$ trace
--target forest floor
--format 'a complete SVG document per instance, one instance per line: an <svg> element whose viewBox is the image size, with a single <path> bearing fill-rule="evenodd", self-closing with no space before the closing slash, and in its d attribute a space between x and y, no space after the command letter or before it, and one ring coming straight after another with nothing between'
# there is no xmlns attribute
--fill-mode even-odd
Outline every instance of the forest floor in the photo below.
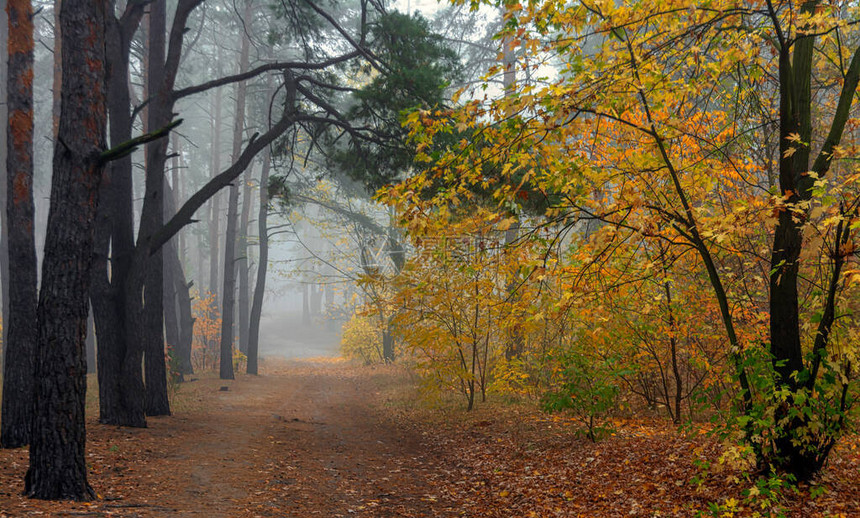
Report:
<svg viewBox="0 0 860 518"><path fill-rule="evenodd" d="M687 516L708 515L709 502L723 505L717 516L752 516L741 492L752 485L730 467L709 475L702 484L691 483L700 472L695 460L710 460L719 466L720 446L710 439L682 434L659 420L617 422L617 433L595 444L575 434L570 419L539 414L533 406L491 402L468 414L450 403L433 409L419 401L415 380L399 367L361 367L333 359L290 361L268 358L259 377L240 376L234 381L222 381L206 375L181 386L174 398L174 416L150 418L146 430L98 425L90 408L87 451L91 482L100 499L87 503L33 501L20 495L27 462L26 450L0 450L0 517L39 516L192 517L412 517ZM860 516L860 452L856 438L850 438L837 450L823 479L775 500L788 517Z"/></svg>

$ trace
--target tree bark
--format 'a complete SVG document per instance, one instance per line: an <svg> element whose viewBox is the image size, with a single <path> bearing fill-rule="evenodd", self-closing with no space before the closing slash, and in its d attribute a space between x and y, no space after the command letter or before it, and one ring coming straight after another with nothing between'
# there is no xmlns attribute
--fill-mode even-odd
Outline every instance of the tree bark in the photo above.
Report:
<svg viewBox="0 0 860 518"><path fill-rule="evenodd" d="M220 379L233 379L234 375L232 361L233 333L233 326L235 306L235 273L236 245L238 217L238 186L235 182L230 185L228 208L227 227L225 238L224 271L224 279L222 297L222 319L220 353ZM246 81L239 81L236 88L236 106L234 114L232 161L237 162L241 154L245 120ZM249 64L249 52L250 42L246 31L242 31L239 73L247 72ZM245 0L245 19L250 19L251 9L250 0Z"/></svg>
<svg viewBox="0 0 860 518"><path fill-rule="evenodd" d="M7 198L6 216L8 220L8 264L15 274L9 278L9 298L8 319L4 324L8 327L3 368L2 420L0 424L0 445L7 448L21 447L29 442L32 413L32 397L35 345L36 341L37 271L34 230L33 173L33 80L34 40L33 13L30 0L9 0L7 7L8 20L7 137Z"/></svg>
<svg viewBox="0 0 860 518"><path fill-rule="evenodd" d="M169 256L177 259L173 261L174 279L176 283L177 301L179 313L179 342L178 351L180 372L184 375L189 375L193 373L193 369L191 359L193 336L195 319L192 312L192 300L190 294L191 283L187 282L185 277L181 269L181 265L178 259L178 255L174 254Z"/></svg>
<svg viewBox="0 0 860 518"><path fill-rule="evenodd" d="M164 226L164 194L163 189L168 142L164 138L148 145L146 149L146 187L136 250L134 267L142 269L134 277L137 282L128 293L132 297L134 306L142 306L144 316L141 336L145 355L146 415L169 415L170 411L167 390L165 355L163 331L163 250L150 247L153 236ZM158 0L150 4L149 65L147 81L151 101L148 108L148 125L151 130L165 127L171 122L174 103L173 87L178 69L186 18L200 0L180 1L176 8L169 52L166 48L166 0Z"/></svg>
<svg viewBox="0 0 860 518"><path fill-rule="evenodd" d="M54 37L53 60L52 91L52 137L56 138L59 128L62 79L63 72L62 65L62 41L59 15L62 5L62 0L54 0Z"/></svg>
<svg viewBox="0 0 860 518"><path fill-rule="evenodd" d="M302 281L302 323L306 326L310 326L311 322L309 294L310 287L308 281Z"/></svg>
<svg viewBox="0 0 860 518"><path fill-rule="evenodd" d="M172 285L165 284L165 293L171 293L175 295L173 311L179 314L171 313L167 306L165 306L165 313L169 315L173 314L177 318L176 327L175 342L170 342L174 347L174 352L178 361L179 374L182 376L193 373L191 358L194 320L191 306L190 285L186 280L179 254L173 241L167 243L165 254L165 278L171 278ZM175 193L165 182L165 215L172 218L176 211Z"/></svg>
<svg viewBox="0 0 860 518"><path fill-rule="evenodd" d="M7 136L6 124L0 124L0 171L2 175L0 179L0 293L2 309L2 322L8 322L9 279L8 256L8 235L6 211L7 190L6 185L6 166L7 148L5 144ZM6 0L0 0L0 56L8 56L8 21L6 13ZM0 121L6 121L8 112L6 105L7 95L5 87L0 92ZM0 59L0 85L7 85L7 67L8 59ZM2 325L2 344L7 342L7 326ZM4 349L0 347L0 353Z"/></svg>
<svg viewBox="0 0 860 518"><path fill-rule="evenodd" d="M814 394L818 367L825 352L835 310L833 297L826 300L814 340L811 370L806 368L801 343L798 290L800 256L803 249L803 231L809 208L805 203L811 199L815 178L824 177L829 169L834 148L839 145L860 79L860 48L856 49L845 75L834 116L827 135L814 162L810 168L812 144L812 77L815 31L800 35L792 45L783 41L779 49L779 128L780 140L779 185L786 204L780 209L774 236L771 258L770 293L770 350L773 360L777 388L790 391L788 399L778 405L775 415L776 422L783 422L774 442L780 468L794 475L797 480L806 480L817 472L826 461L830 446L819 447L798 441L796 435L807 426L807 417L795 410L794 393L804 387ZM820 2L809 1L800 6L804 14L813 14ZM837 259L833 274L839 276L841 264ZM793 134L799 135L801 145L789 137Z"/></svg>
<svg viewBox="0 0 860 518"><path fill-rule="evenodd" d="M168 351L168 355L176 355L179 342L179 322L177 314L177 293L175 288L176 284L174 277L174 272L171 266L169 257L176 254L176 248L175 243L171 240L164 248L165 252L163 256L164 263L163 268L163 297L164 325L166 345ZM175 375L180 373L172 373Z"/></svg>
<svg viewBox="0 0 860 518"><path fill-rule="evenodd" d="M234 255L235 249L238 196L238 190L235 185L231 185L229 193L227 225L225 238L224 275L222 295L222 304L219 371L221 379L234 379L232 360L233 356L232 352L234 333L233 327L235 296L235 260Z"/></svg>
<svg viewBox="0 0 860 518"><path fill-rule="evenodd" d="M103 164L100 158L106 139L105 45L104 30L106 6L104 2L81 0L65 0L60 13L60 24L63 41L62 61L64 70L75 70L63 82L60 125L54 151L50 212L48 218L40 295L37 312L38 341L36 359L33 431L25 491L31 498L89 500L95 495L88 483L85 453L85 404L86 388L85 341L87 310L96 210Z"/></svg>
<svg viewBox="0 0 860 518"><path fill-rule="evenodd" d="M268 182L271 163L271 151L268 147L264 153L260 182L260 203L258 215L258 230L259 252L257 275L253 296L253 300L249 320L249 337L247 359L247 374L258 375L259 336L262 307L265 291L268 260Z"/></svg>
<svg viewBox="0 0 860 518"><path fill-rule="evenodd" d="M242 181L243 191L242 207L238 240L238 286L239 350L247 355L248 347L249 332L250 290L248 249L248 236L250 213L252 203L251 192L251 179L253 167L250 167L243 176L244 180Z"/></svg>
<svg viewBox="0 0 860 518"><path fill-rule="evenodd" d="M212 197L209 225L210 262L209 291L216 295L215 300L217 304L218 299L220 272L220 259L221 255L219 243L220 237L220 223L221 213L220 202L221 196L217 194ZM220 173L221 136L222 94L221 88L216 88L214 95L214 116L212 120L211 178ZM219 47L218 61L219 75L221 71L221 52Z"/></svg>
<svg viewBox="0 0 860 518"><path fill-rule="evenodd" d="M176 283L174 277L170 256L177 254L176 243L178 239L178 234L165 245L166 252L164 256L163 273L163 296L164 324L166 344L169 354L176 355L179 341L179 322L177 314L177 293L175 287ZM170 219L175 211L173 193L165 175L163 188L164 196L164 220ZM175 168L176 161L174 157L173 162Z"/></svg>
<svg viewBox="0 0 860 518"><path fill-rule="evenodd" d="M134 234L132 157L128 155L112 161L106 170L102 184L96 222L95 243L90 294L98 343L99 419L101 423L137 427L146 427L144 411L142 365L143 352L136 342L129 342L126 318L125 291L134 251ZM128 7L119 20L109 13L106 24L107 92L111 146L117 146L132 139L131 102L128 79L131 41L140 24L143 14L143 5ZM111 1L109 12L113 12Z"/></svg>
<svg viewBox="0 0 860 518"><path fill-rule="evenodd" d="M92 306L90 306L88 314L87 323L86 346L86 356L87 374L91 374L96 372L96 364L97 360L95 328Z"/></svg>
<svg viewBox="0 0 860 518"><path fill-rule="evenodd" d="M322 312L322 301L323 291L322 286L317 283L313 283L310 287L310 308L311 316L320 316Z"/></svg>

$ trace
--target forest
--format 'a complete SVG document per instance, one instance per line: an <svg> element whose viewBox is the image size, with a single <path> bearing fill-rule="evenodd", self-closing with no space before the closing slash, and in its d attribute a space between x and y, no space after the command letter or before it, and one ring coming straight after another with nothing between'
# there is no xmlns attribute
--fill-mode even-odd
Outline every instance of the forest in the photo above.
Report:
<svg viewBox="0 0 860 518"><path fill-rule="evenodd" d="M587 516L860 517L858 406L860 342L860 143L860 3L853 0L356 0L0 0L0 150L0 286L2 290L2 406L0 410L0 516L224 516L513 517Z"/></svg>

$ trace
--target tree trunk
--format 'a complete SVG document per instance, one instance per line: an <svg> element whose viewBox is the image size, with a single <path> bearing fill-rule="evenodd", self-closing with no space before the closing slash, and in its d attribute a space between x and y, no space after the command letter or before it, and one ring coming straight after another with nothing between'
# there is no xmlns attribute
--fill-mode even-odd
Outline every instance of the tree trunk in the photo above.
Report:
<svg viewBox="0 0 860 518"><path fill-rule="evenodd" d="M7 448L21 447L29 442L32 413L32 394L35 344L36 340L37 272L34 231L33 175L33 81L34 39L31 0L9 0L7 8L9 24L7 103L7 184L8 252L9 267L16 273L9 278L9 297L8 320L3 324L8 327L3 368L2 420L0 424L0 445Z"/></svg>
<svg viewBox="0 0 860 518"><path fill-rule="evenodd" d="M163 252L160 248L150 254L139 252L137 264L142 270L144 327L136 329L143 341L145 386L145 405L146 415L170 415L167 387L163 325ZM153 131L166 126L172 118L172 88L165 85L164 62L165 64L166 0L158 0L149 5L149 65L147 69L147 82L151 101L148 107L148 129ZM161 139L146 146L146 168L145 191L137 247L148 251L150 238L163 224L163 186L168 144L167 139ZM135 288L133 297L137 297L139 292Z"/></svg>
<svg viewBox="0 0 860 518"><path fill-rule="evenodd" d="M390 321L388 321L386 327L383 332L383 360L387 363L391 363L395 360L394 345L394 339L390 325Z"/></svg>
<svg viewBox="0 0 860 518"><path fill-rule="evenodd" d="M235 257L236 223L238 207L238 188L232 184L229 193L227 225L225 238L224 275L222 298L221 332L220 341L220 366L219 371L221 379L234 379L232 360L233 356L232 351L234 335L233 323L235 310L235 269L234 265Z"/></svg>
<svg viewBox="0 0 860 518"><path fill-rule="evenodd" d="M259 335L262 307L265 291L268 260L268 230L267 226L268 206L268 181L271 162L271 152L268 146L264 153L260 184L260 203L258 215L258 230L259 252L257 274L250 316L247 369L248 374L258 375Z"/></svg>
<svg viewBox="0 0 860 518"><path fill-rule="evenodd" d="M104 73L105 67L105 3L80 0L65 0L60 15L60 24L63 41L62 61L64 70L75 70L65 78L62 92L60 128L54 150L51 201L46 236L41 287L37 313L38 339L36 359L33 431L25 491L31 498L89 500L95 495L87 481L87 466L85 454L85 407L86 391L85 338L91 261L94 242L95 215L103 166L99 157L105 146L106 118Z"/></svg>
<svg viewBox="0 0 860 518"><path fill-rule="evenodd" d="M179 342L179 322L177 314L177 293L175 288L176 284L170 256L176 255L176 243L178 236L176 236L165 245L166 252L164 256L163 273L163 298L164 322L166 345L171 354L175 356ZM172 198L172 191L165 176L164 181L164 219L166 220L173 216L175 210ZM172 373L176 375L181 373Z"/></svg>
<svg viewBox="0 0 860 518"><path fill-rule="evenodd" d="M194 322L191 305L191 299L189 290L190 286L186 281L179 254L173 243L169 241L165 253L165 274L172 280L173 286L165 284L165 290L175 294L175 307L174 311L178 311L177 334L173 343L180 375L192 374L191 354ZM165 183L165 214L171 217L176 213L175 194ZM166 314L169 309L165 308Z"/></svg>
<svg viewBox="0 0 860 518"><path fill-rule="evenodd" d="M325 325L327 331L334 332L336 323L335 318L336 313L334 303L334 287L332 283L327 283L324 287L324 310L326 314Z"/></svg>
<svg viewBox="0 0 860 518"><path fill-rule="evenodd" d="M799 35L792 45L785 43L779 46L779 130L780 140L779 185L786 204L780 208L772 247L769 303L770 317L770 348L775 374L776 394L787 390L790 396L778 402L774 418L780 425L774 441L777 467L794 475L797 480L807 480L822 467L832 446L841 430L830 431L829 444L811 444L804 441L810 418L800 411L794 397L798 390L805 389L814 395L818 369L827 353L828 339L836 311L833 288L824 305L812 348L811 370L804 365L798 295L799 263L804 244L803 233L815 180L827 174L835 148L839 145L860 79L860 49L856 49L845 75L835 112L828 133L814 162L810 168L811 151L815 146L812 140L812 77L814 44L817 31L802 31L798 28ZM838 243L842 238L837 230L832 277L838 280L841 274L842 258ZM819 2L803 2L799 8L804 15L813 15ZM791 135L797 135L802 144L798 145Z"/></svg>
<svg viewBox="0 0 860 518"><path fill-rule="evenodd" d="M87 323L86 346L86 356L87 374L91 374L96 372L96 359L97 355L96 350L96 344L95 327L92 307L89 308Z"/></svg>
<svg viewBox="0 0 860 518"><path fill-rule="evenodd" d="M98 344L99 421L104 424L138 427L146 426L144 411L142 365L142 351L134 341L127 341L126 311L124 294L134 251L134 232L132 158L128 155L112 162L107 169L101 186L95 233L95 244L90 295ZM125 12L120 20L109 14L106 22L107 93L111 146L117 146L131 139L132 130L131 103L128 80L131 39L139 25L144 12L142 6Z"/></svg>
<svg viewBox="0 0 860 518"><path fill-rule="evenodd" d="M205 269L204 254L204 248L205 244L202 232L198 232L196 235L196 248L195 252L196 262L196 266L194 274L194 279L196 279L200 286L198 290L198 296L203 297L206 295L202 292L202 281Z"/></svg>
<svg viewBox="0 0 860 518"><path fill-rule="evenodd" d="M61 93L63 71L62 66L62 42L59 15L62 5L62 0L54 0L54 37L53 60L52 91L52 138L56 138L58 133L60 116Z"/></svg>
<svg viewBox="0 0 860 518"><path fill-rule="evenodd" d="M313 283L310 287L310 311L312 316L318 316L321 314L322 306L322 300L323 290L321 286L317 283Z"/></svg>
<svg viewBox="0 0 860 518"><path fill-rule="evenodd" d="M179 322L177 312L177 293L175 288L176 284L171 266L169 256L176 255L176 248L174 243L170 242L164 248L166 253L164 254L163 277L164 284L163 291L163 296L164 324L166 345L168 352L168 356L176 356L179 342ZM180 373L172 373L175 375Z"/></svg>
<svg viewBox="0 0 860 518"><path fill-rule="evenodd" d="M238 285L239 293L238 297L239 315L239 350L247 355L248 349L250 297L248 247L248 236L250 213L252 203L251 192L251 179L253 167L250 167L243 176L243 195L238 244Z"/></svg>
<svg viewBox="0 0 860 518"><path fill-rule="evenodd" d="M7 136L6 123L1 123L0 128L0 171L2 175L0 179L0 294L2 306L2 319L0 323L8 323L9 289L8 244L8 233L6 211L7 190L6 171L7 146L5 145ZM0 0L0 56L8 56L8 21L6 13L6 0ZM6 121L8 114L6 103L7 98L6 87L0 90L0 121ZM0 59L0 85L7 85L7 67L8 59ZM2 324L2 343L7 343L7 326ZM0 353L4 349L0 347Z"/></svg>
<svg viewBox="0 0 860 518"><path fill-rule="evenodd" d="M224 278L222 298L222 319L220 353L220 379L233 379L234 375L232 362L233 332L233 324L235 308L235 265L238 211L238 186L236 180L230 186L228 207L227 228L225 239L224 270ZM246 81L239 81L236 88L236 107L234 113L233 143L232 150L232 162L236 162L241 154L245 120ZM249 50L250 42L246 32L242 30L239 73L243 73L248 70L249 62ZM250 19L251 11L251 5L250 0L245 0L245 19Z"/></svg>
<svg viewBox="0 0 860 518"><path fill-rule="evenodd" d="M183 375L189 375L193 373L191 357L195 318L193 317L190 291L191 283L187 282L181 268L177 254L169 256L177 259L173 262L174 280L176 283L177 301L179 312L179 343L178 347L179 365L180 370Z"/></svg>
<svg viewBox="0 0 860 518"><path fill-rule="evenodd" d="M304 281L302 283L302 323L306 326L310 326L311 322L310 307L309 294L310 286L308 282Z"/></svg>
<svg viewBox="0 0 860 518"><path fill-rule="evenodd" d="M181 141L178 135L174 134L173 143L173 164L171 168L172 182L173 186L171 196L172 209L170 209L170 217L174 216L176 204L183 198L182 189L182 185L180 181L180 172L183 168L183 163L181 145ZM184 266L184 261L187 257L187 251L184 231L180 230L176 235L177 255Z"/></svg>
<svg viewBox="0 0 860 518"><path fill-rule="evenodd" d="M210 262L209 291L216 295L215 300L217 304L219 288L218 284L220 277L220 260L221 254L219 245L220 235L220 220L221 216L220 199L220 194L215 194L211 201L211 209L209 225ZM216 88L214 95L214 115L212 122L211 177L215 177L220 171L220 162L221 146L220 139L222 96L221 88ZM221 70L221 52L219 47L219 77Z"/></svg>

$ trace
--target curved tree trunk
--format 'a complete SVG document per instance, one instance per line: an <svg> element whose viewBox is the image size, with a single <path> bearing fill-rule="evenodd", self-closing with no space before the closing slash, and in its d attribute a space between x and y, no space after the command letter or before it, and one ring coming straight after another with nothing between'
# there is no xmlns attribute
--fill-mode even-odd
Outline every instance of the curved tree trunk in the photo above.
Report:
<svg viewBox="0 0 860 518"><path fill-rule="evenodd" d="M268 147L264 153L260 184L260 204L258 216L258 228L259 254L257 274L250 315L247 369L248 374L258 375L259 342L259 335L262 307L265 291L268 262L268 225L267 221L268 211L268 181L271 162L271 152Z"/></svg>
<svg viewBox="0 0 860 518"><path fill-rule="evenodd" d="M250 297L249 263L248 256L249 251L248 244L248 229L252 202L251 193L251 181L253 167L249 167L244 176L242 183L243 190L241 218L239 227L237 264L238 268L238 288L239 350L247 355L248 349Z"/></svg>
<svg viewBox="0 0 860 518"><path fill-rule="evenodd" d="M7 197L6 217L10 223L8 227L8 261L15 274L9 277L9 298L8 319L4 324L8 327L3 368L2 422L0 420L0 445L10 448L23 446L29 442L32 408L32 394L35 344L36 340L37 271L34 232L33 171L33 73L34 45L31 0L9 0L7 8L9 23L7 105L8 113L7 136Z"/></svg>
<svg viewBox="0 0 860 518"><path fill-rule="evenodd" d="M30 451L30 465L26 479L26 494L35 498L89 500L95 496L88 483L85 450L85 421L86 371L84 347L96 209L103 166L100 156L105 147L106 117L104 72L105 64L104 43L105 3L82 0L64 0L60 15L63 44L62 60L64 69L76 71L65 79L62 92L60 125L54 151L52 187L44 254L41 288L37 312L38 337L33 428Z"/></svg>

